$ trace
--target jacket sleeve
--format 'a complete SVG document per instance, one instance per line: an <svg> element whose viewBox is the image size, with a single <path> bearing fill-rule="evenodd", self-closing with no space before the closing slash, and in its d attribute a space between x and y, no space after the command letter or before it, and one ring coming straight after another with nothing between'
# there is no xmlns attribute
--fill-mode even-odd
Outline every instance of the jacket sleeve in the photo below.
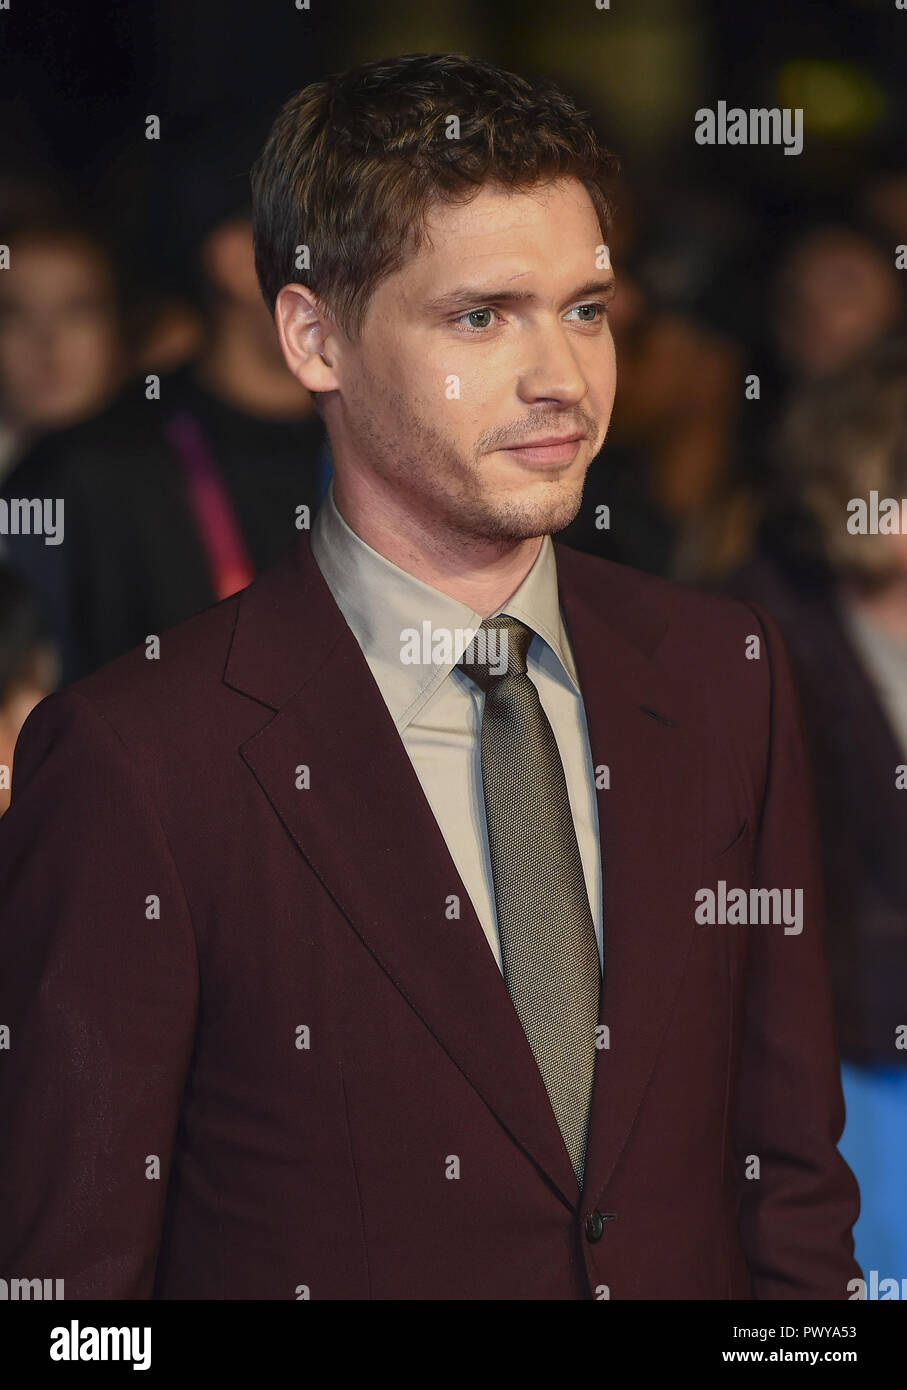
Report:
<svg viewBox="0 0 907 1390"><path fill-rule="evenodd" d="M802 931L796 925L749 925L747 980L735 1122L735 1140L740 1232L756 1299L850 1299L849 1282L862 1276L853 1256L852 1226L860 1212L857 1183L837 1148L844 1122L844 1107L825 948L822 876L811 777L789 662L776 624L760 604L751 603L762 648L760 665L770 676L770 708L766 780L754 864L754 887L802 890Z"/></svg>
<svg viewBox="0 0 907 1390"><path fill-rule="evenodd" d="M151 1298L174 1137L194 1035L197 1000L197 957L186 897L163 830L134 758L107 720L79 692L65 691L41 702L26 722L15 752L12 806L0 823L0 1026L9 1029L0 1051L0 1277L63 1279L65 1298Z"/></svg>

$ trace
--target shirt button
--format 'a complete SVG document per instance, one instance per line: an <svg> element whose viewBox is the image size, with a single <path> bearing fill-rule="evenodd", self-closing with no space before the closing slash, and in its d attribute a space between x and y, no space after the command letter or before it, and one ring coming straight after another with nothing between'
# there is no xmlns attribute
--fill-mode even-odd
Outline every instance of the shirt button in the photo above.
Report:
<svg viewBox="0 0 907 1390"><path fill-rule="evenodd" d="M585 1224L585 1234L587 1239L591 1244L596 1242L602 1237L604 1225L602 1215L598 1210L594 1210L587 1218Z"/></svg>

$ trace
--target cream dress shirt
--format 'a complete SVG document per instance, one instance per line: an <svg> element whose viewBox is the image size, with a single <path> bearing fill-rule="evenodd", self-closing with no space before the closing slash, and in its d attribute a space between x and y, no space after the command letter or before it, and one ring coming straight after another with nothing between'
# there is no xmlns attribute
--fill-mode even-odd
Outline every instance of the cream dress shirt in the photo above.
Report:
<svg viewBox="0 0 907 1390"><path fill-rule="evenodd" d="M313 555L369 666L500 969L501 959L481 774L481 724L484 693L456 666L482 617L457 600L417 579L368 546L346 523L335 504L331 482L312 525L311 542ZM560 750L601 961L602 957L602 891L595 779L582 696L559 602L555 552L550 536L545 537L534 565L511 597L496 610L521 620L533 630L527 665ZM433 635L440 630L463 634L446 662L417 664L404 661L402 654L413 630L422 635L426 621ZM459 890L453 882L444 897Z"/></svg>

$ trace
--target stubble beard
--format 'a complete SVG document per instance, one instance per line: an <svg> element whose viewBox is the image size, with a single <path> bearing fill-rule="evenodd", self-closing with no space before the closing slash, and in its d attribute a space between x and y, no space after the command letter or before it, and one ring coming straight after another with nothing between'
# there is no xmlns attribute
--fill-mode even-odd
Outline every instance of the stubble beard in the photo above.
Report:
<svg viewBox="0 0 907 1390"><path fill-rule="evenodd" d="M394 421L393 439L374 409L375 394L359 395L355 401L354 438L359 455L368 460L368 466L428 532L441 531L466 548L489 541L524 540L562 530L574 519L580 507L588 465L579 473L572 467L558 478L539 479L528 496L516 491L491 491L486 483L492 455L477 449L470 458L463 455L452 440L412 407L408 399L384 384L379 391L387 418Z"/></svg>

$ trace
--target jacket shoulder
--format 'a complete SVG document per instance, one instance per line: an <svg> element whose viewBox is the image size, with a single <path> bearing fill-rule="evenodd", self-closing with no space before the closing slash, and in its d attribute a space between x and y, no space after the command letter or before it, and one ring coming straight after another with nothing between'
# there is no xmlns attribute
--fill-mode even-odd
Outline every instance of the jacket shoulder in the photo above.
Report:
<svg viewBox="0 0 907 1390"><path fill-rule="evenodd" d="M742 632L759 634L764 611L747 597L690 585L646 572L624 564L556 545L559 576L569 584L580 588L601 607L603 616L623 616L627 627L632 631L633 620L642 621L643 617L661 631L660 649L663 643L666 651L695 644L700 650L719 649L727 640L738 641Z"/></svg>
<svg viewBox="0 0 907 1390"><path fill-rule="evenodd" d="M124 736L147 728L164 730L202 718L205 711L211 711L216 692L224 687L222 680L236 619L239 595L233 595L158 634L149 632L147 640L65 688L86 700Z"/></svg>

